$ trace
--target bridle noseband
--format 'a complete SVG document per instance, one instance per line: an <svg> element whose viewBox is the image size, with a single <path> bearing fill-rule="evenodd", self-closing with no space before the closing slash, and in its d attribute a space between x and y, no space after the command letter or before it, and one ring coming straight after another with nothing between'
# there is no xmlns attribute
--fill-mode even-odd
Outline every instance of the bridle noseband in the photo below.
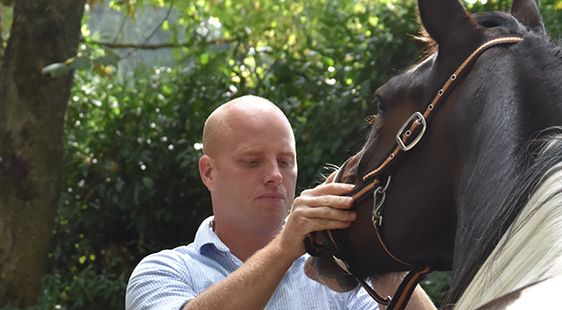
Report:
<svg viewBox="0 0 562 310"><path fill-rule="evenodd" d="M362 177L363 184L355 188L350 195L357 201L367 195L373 195L373 205L371 222L378 244L391 259L410 270L401 283L393 298L388 297L384 298L375 292L365 281L354 275L352 268L346 261L345 255L330 230L326 231L331 244L327 246L315 244L313 238L305 238L305 244L308 252L312 255L317 255L328 247L334 260L343 271L357 279L364 289L380 304L388 305L388 309L404 309L413 291L423 275L432 271L429 265L419 266L409 263L392 253L382 237L383 209L387 190L391 182L391 176L388 170L398 158L415 147L421 140L427 130L430 120L442 101L441 100L454 83L481 54L490 47L521 42L524 38L516 37L503 37L490 40L484 43L471 53L442 86L424 112L414 112L404 123L396 134L396 143L392 151L381 163ZM348 159L337 172L334 182L341 181L343 171L348 163Z"/></svg>

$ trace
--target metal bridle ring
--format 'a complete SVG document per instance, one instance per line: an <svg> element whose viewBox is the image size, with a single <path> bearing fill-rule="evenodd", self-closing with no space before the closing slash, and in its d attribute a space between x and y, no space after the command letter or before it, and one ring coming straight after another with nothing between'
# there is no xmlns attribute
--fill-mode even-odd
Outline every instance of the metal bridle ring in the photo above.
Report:
<svg viewBox="0 0 562 310"><path fill-rule="evenodd" d="M372 219L372 223L375 228L382 226L382 222L383 218L381 210L386 198L386 192L389 186L391 180L391 176L389 176L385 185L383 186L378 186L373 192L373 202ZM381 195L379 200L377 195Z"/></svg>

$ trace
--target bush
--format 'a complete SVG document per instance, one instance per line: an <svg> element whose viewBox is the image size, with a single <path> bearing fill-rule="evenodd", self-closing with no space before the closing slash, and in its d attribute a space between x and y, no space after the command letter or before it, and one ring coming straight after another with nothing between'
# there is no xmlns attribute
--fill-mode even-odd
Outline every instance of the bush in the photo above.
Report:
<svg viewBox="0 0 562 310"><path fill-rule="evenodd" d="M276 20L280 24L297 18L301 23L288 34L281 31L272 37L271 19L255 15L249 31L230 16L223 17L222 35L230 34L237 39L229 43L212 41L205 37L191 36L194 46L182 54L177 66L172 68L140 68L127 78L82 72L77 73L66 122L66 185L56 221L55 247L52 253L53 273L46 278L44 294L39 304L50 308L54 305L69 309L93 307L123 308L124 288L133 266L148 253L190 242L201 220L211 213L209 195L200 181L196 164L200 154L199 143L204 120L216 106L242 94L255 94L268 98L279 105L291 119L297 137L299 168L298 189L308 188L321 179L320 170L326 162L340 163L362 143L357 139L367 126L361 120L370 113L369 101L375 85L388 76L389 68L401 68L416 57L417 48L406 35L416 32L413 5L388 2L382 6L369 6L349 1L328 1L320 4L292 3L301 6L301 13ZM351 146L347 141L358 141Z"/></svg>
<svg viewBox="0 0 562 310"><path fill-rule="evenodd" d="M413 1L288 1L256 7L253 0L211 3L202 1L186 4L187 17L179 19L172 31L183 31L190 46L176 51L177 65L173 67L139 68L129 76L110 76L87 72L77 72L66 121L65 188L56 218L55 245L51 254L53 271L45 280L43 293L37 309L123 309L125 286L131 271L141 258L150 253L190 242L201 220L211 213L209 195L200 181L197 168L203 122L214 108L236 96L254 94L268 98L279 105L290 118L297 138L299 168L298 191L310 187L322 179L322 167L328 162L339 164L361 146L367 123L361 121L375 109L368 104L374 89L396 71L416 61L420 46L411 39L417 28ZM439 300L449 281L449 273L436 273L425 280L424 285L434 300ZM550 21L559 17L560 9L548 15ZM503 2L491 2L491 6L501 6Z"/></svg>

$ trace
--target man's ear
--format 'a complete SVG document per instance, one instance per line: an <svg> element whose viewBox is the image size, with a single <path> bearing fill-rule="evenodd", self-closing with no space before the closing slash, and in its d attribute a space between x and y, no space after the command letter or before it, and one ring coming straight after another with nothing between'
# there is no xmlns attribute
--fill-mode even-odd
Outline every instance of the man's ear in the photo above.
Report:
<svg viewBox="0 0 562 310"><path fill-rule="evenodd" d="M206 155L202 155L199 159L198 163L199 173L202 181L209 190L213 187L214 179L213 175L214 165L212 158Z"/></svg>

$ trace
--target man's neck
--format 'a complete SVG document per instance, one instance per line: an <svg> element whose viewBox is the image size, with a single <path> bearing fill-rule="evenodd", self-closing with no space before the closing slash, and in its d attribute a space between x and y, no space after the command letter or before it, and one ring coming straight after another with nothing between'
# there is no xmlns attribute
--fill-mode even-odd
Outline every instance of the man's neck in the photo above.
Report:
<svg viewBox="0 0 562 310"><path fill-rule="evenodd" d="M246 230L243 232L240 231L236 232L213 225L213 229L222 242L229 248L233 255L234 255L244 262L257 251L264 247L276 236L280 229L268 232L257 233L253 232L249 232Z"/></svg>

